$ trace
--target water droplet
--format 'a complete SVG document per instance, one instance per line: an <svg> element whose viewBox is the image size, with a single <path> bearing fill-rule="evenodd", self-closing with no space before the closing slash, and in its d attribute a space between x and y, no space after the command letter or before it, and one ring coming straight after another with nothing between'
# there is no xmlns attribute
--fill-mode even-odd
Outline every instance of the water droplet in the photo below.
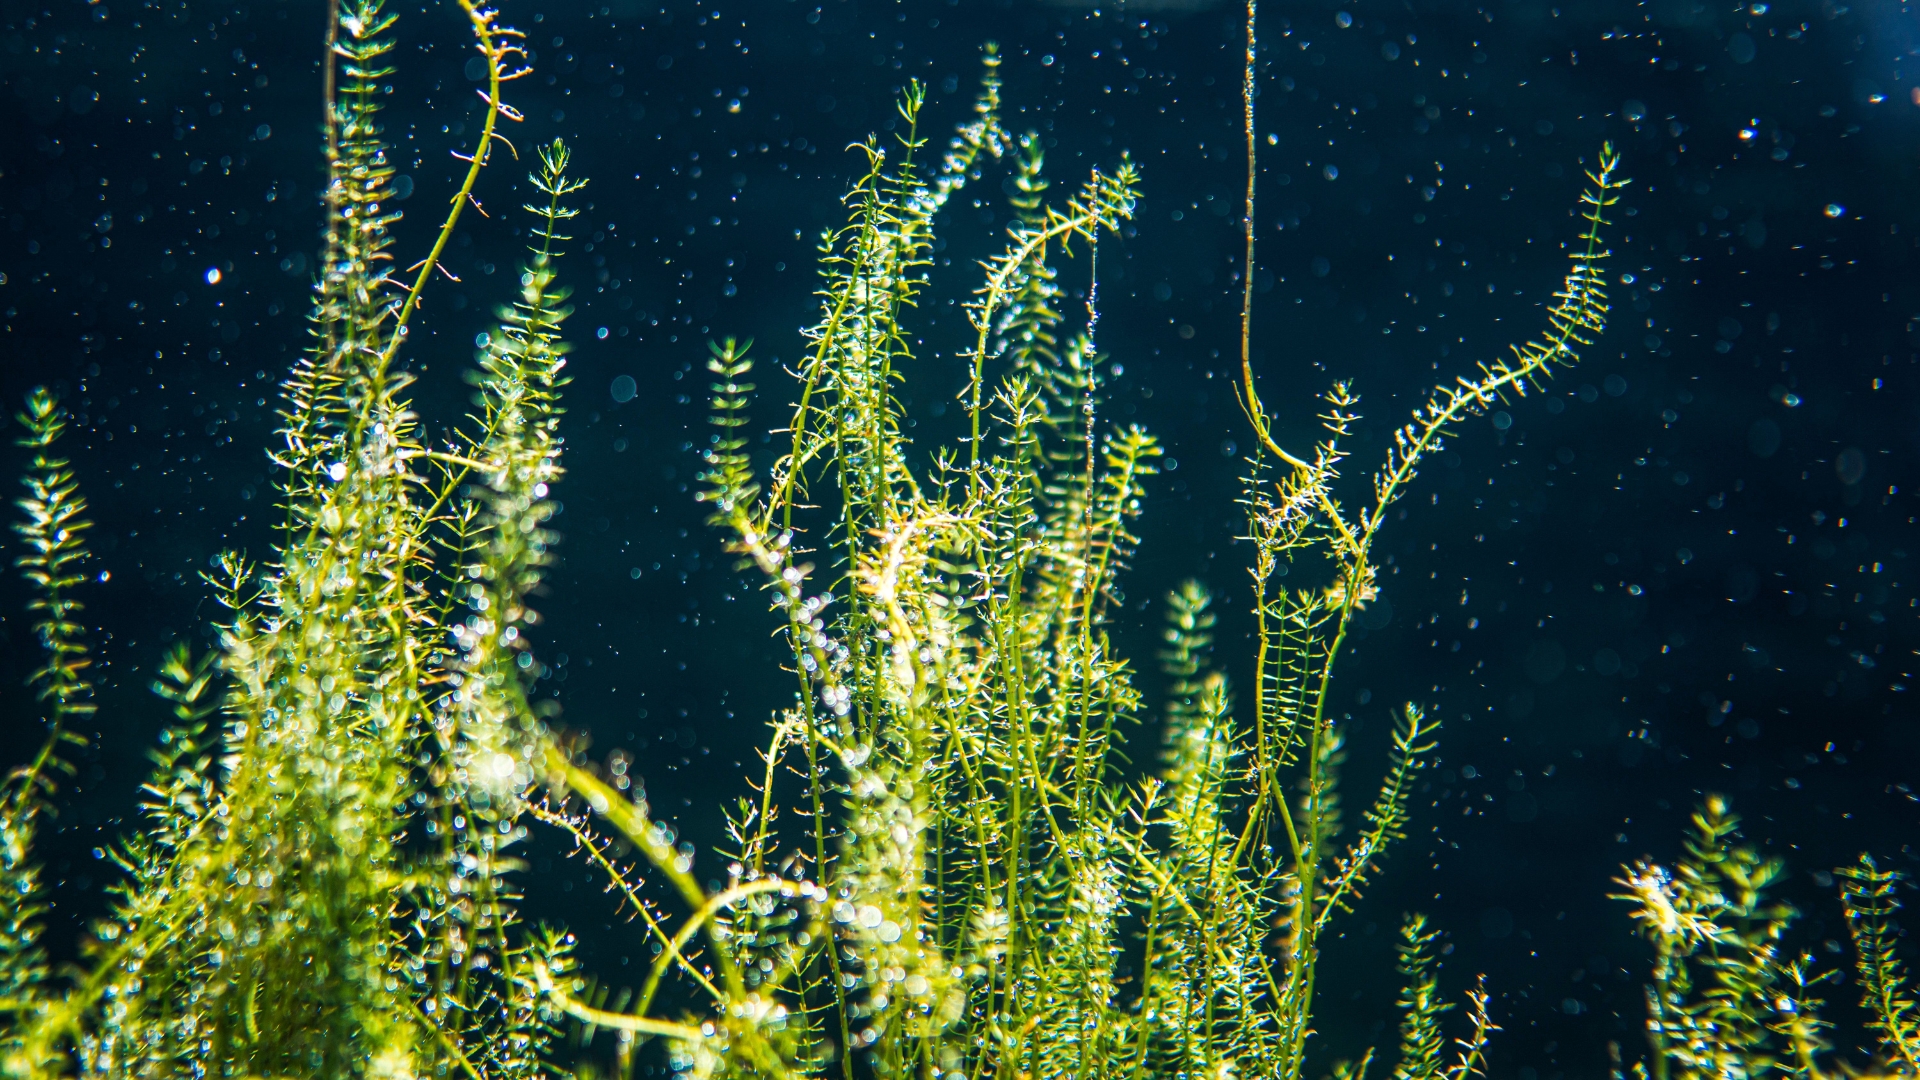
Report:
<svg viewBox="0 0 1920 1080"><path fill-rule="evenodd" d="M1823 212L1826 217L1833 219L1838 219L1846 215L1846 209L1843 205L1835 203L1829 203L1824 207Z"/></svg>
<svg viewBox="0 0 1920 1080"><path fill-rule="evenodd" d="M216 267L207 269L204 276L206 281L209 285L218 284L222 279L222 272Z"/></svg>
<svg viewBox="0 0 1920 1080"><path fill-rule="evenodd" d="M1352 26L1354 21L1352 16L1349 12L1341 11L1336 14L1335 19L1336 25L1341 28L1348 28Z"/></svg>
<svg viewBox="0 0 1920 1080"><path fill-rule="evenodd" d="M629 375L622 374L616 377L612 382L610 388L610 394L616 402L624 403L633 399L637 394L637 382Z"/></svg>

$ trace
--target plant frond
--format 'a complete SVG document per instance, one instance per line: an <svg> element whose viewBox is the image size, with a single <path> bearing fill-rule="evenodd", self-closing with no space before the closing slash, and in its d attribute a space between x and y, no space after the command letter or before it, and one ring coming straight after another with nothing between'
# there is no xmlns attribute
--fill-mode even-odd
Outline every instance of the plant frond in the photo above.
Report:
<svg viewBox="0 0 1920 1080"><path fill-rule="evenodd" d="M28 493L15 501L22 517L12 525L25 550L14 560L31 589L27 609L34 614L32 629L46 660L29 678L46 710L46 734L33 758L0 781L0 896L7 898L0 906L0 1068L14 1075L51 1075L59 1066L52 1033L62 1009L48 984L51 974L41 940L48 899L34 845L42 821L53 813L50 800L60 777L75 771L65 752L88 741L70 724L93 714L89 645L77 617L83 606L75 594L85 579L79 568L88 556L86 504L68 460L56 455L56 445L67 429L67 413L44 386L31 390L17 419L26 432L16 442L32 453L22 481Z"/></svg>
<svg viewBox="0 0 1920 1080"><path fill-rule="evenodd" d="M1855 865L1838 869L1841 901L1855 950L1855 966L1863 1008L1867 1011L1871 1027L1880 1034L1885 1055L1904 1064L1906 1071L1920 1076L1920 1007L1913 998L1906 967L1897 954L1896 942L1899 934L1893 917L1902 906L1897 894L1904 874L1880 869L1872 856L1863 853Z"/></svg>

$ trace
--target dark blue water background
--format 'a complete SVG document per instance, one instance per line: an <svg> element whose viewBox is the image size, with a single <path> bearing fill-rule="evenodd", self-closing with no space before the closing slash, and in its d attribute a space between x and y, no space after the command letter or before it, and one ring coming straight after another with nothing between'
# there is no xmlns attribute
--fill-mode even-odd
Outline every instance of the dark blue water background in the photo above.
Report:
<svg viewBox="0 0 1920 1080"><path fill-rule="evenodd" d="M1645 953L1607 891L1623 859L1673 856L1684 815L1703 791L1725 791L1794 870L1786 891L1808 912L1798 942L1832 965L1843 933L1825 871L1867 847L1905 867L1915 824L1914 763L1916 358L1920 29L1904 3L1270 3L1262 13L1260 245L1254 351L1265 391L1296 446L1308 440L1317 390L1350 376L1363 396L1355 478L1425 387L1536 333L1577 223L1568 213L1601 140L1615 140L1634 179L1615 233L1613 328L1551 391L1472 422L1425 472L1386 543L1394 566L1337 690L1354 723L1349 799L1357 803L1380 761L1390 704L1417 699L1445 716L1443 762L1389 871L1329 950L1317 1044L1325 1061L1391 1041L1390 936L1400 911L1420 906L1451 933L1446 982L1488 972L1502 1026L1491 1071L1503 1080L1599 1075L1610 1038L1637 1052ZM1245 584L1233 496L1247 435L1226 382L1236 363L1241 11L1205 3L1051 7L1025 2L643 4L511 4L505 18L529 32L537 75L512 87L518 147L565 135L593 183L568 270L577 286L561 562L545 600L542 685L601 749L630 748L656 805L708 840L772 709L788 697L753 584L734 574L689 494L703 425L704 343L717 335L754 336L768 425L814 301L813 246L861 162L846 146L890 122L906 79L927 82L931 131L966 117L983 41L1002 43L1009 127L1043 137L1057 193L1129 151L1145 175L1138 221L1101 247L1102 346L1121 369L1107 415L1160 432L1174 461L1154 484L1120 638L1151 673L1159 596L1183 575L1205 577L1238 612ZM214 608L197 576L223 546L266 550L275 384L300 348L318 219L321 3L14 0L0 19L6 138L0 140L0 397L51 382L80 415L71 451L100 523L90 605L109 688L51 851L70 923L112 875L89 852L123 826L162 710L143 687L169 640L206 641ZM401 265L422 255L481 109L458 10L405 4L387 125L403 148ZM465 408L459 372L515 278L520 169L498 156L445 263L461 282L435 281L409 353L431 430ZM954 435L965 294L1006 224L1000 170L951 205L905 397L924 446ZM632 983L643 945L584 868L547 842L527 883L534 909L580 928L605 979ZM19 585L0 585L8 762L36 740ZM1221 653L1242 667L1244 619L1227 618ZM1063 277L1084 290L1085 259Z"/></svg>

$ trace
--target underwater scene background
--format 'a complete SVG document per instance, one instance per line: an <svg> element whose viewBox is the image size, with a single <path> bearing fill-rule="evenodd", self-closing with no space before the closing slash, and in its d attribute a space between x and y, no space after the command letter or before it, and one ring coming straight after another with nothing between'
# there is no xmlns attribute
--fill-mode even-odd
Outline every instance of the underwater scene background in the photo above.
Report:
<svg viewBox="0 0 1920 1080"><path fill-rule="evenodd" d="M1919 431L1920 23L1908 4L1502 3L1266 3L1260 11L1258 266L1252 358L1279 432L1308 430L1323 385L1350 376L1363 402L1353 444L1368 457L1428 388L1536 331L1579 223L1568 212L1604 138L1632 178L1611 238L1614 311L1608 332L1548 388L1467 423L1420 479L1382 543L1385 577L1337 682L1357 761L1378 761L1398 702L1419 701L1443 722L1441 759L1400 849L1326 952L1314 1060L1391 1040L1394 927L1416 906L1446 932L1445 982L1486 972L1498 1034L1488 1070L1502 1080L1601 1075L1613 1040L1639 1052L1647 955L1610 883L1624 861L1674 857L1684 820L1705 792L1723 792L1792 872L1781 893L1805 911L1795 941L1845 968L1832 871L1866 849L1901 870L1914 863L1915 483ZM1137 217L1099 250L1100 342L1113 375L1106 414L1165 439L1116 636L1131 657L1158 649L1160 598L1189 576L1215 589L1224 658L1248 633L1238 475L1252 438L1231 390L1238 371L1243 9L1231 4L975 2L515 3L503 14L526 33L536 75L514 86L519 152L564 135L589 186L577 224L559 556L541 603L537 686L601 752L628 750L657 810L703 848L720 839L713 804L742 792L769 715L792 697L755 583L723 550L691 495L706 442L706 342L752 337L764 388L753 431L771 424L816 303L815 244L864 162L847 146L896 125L894 101L910 77L927 84L930 131L967 116L985 42L998 42L1008 128L1039 130L1058 189L1129 154L1143 174ZM94 853L127 825L163 711L146 688L170 641L210 639L209 559L230 546L264 552L277 387L301 349L317 244L322 3L12 0L0 12L7 117L0 145L0 397L50 384L76 414L68 451L92 502L101 705L44 851L56 892L54 950L68 948L114 871ZM386 126L401 144L399 252L425 248L484 108L458 8L403 5ZM522 255L520 165L488 171L411 333L422 413L456 416L470 394L460 375ZM1008 225L1000 168L946 208L906 404L917 441L959 432L967 289ZM528 854L527 910L579 932L588 969L609 984L635 981L642 931L609 919L598 876L550 843ZM22 585L1 585L0 757L16 765L37 745ZM1848 992L1833 991L1845 1046L1859 1033ZM1084 297L1084 259L1062 277Z"/></svg>

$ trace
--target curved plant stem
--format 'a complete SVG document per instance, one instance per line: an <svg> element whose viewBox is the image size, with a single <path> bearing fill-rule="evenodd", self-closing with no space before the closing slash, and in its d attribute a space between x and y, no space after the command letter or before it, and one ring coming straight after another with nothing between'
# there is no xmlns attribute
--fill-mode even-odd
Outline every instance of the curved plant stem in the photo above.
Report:
<svg viewBox="0 0 1920 1080"><path fill-rule="evenodd" d="M396 316L389 340L380 357L379 368L383 370L392 362L406 336L408 323L419 305L421 296L454 232L461 215L490 156L498 118L504 114L517 121L520 117L501 101L501 84L525 72L524 68L510 74L502 72L508 56L522 53L510 40L521 36L518 32L496 24L497 11L477 5L473 0L456 0L469 21L478 46L488 63L487 111L473 154L427 257L423 260Z"/></svg>
<svg viewBox="0 0 1920 1080"><path fill-rule="evenodd" d="M1240 354L1245 394L1243 405L1252 402L1257 409L1257 400L1254 396L1251 362L1251 321L1256 249L1257 131L1255 120L1257 29L1257 0L1247 0L1243 84L1243 117L1246 173L1243 223L1244 248L1242 278L1242 305L1240 319Z"/></svg>

